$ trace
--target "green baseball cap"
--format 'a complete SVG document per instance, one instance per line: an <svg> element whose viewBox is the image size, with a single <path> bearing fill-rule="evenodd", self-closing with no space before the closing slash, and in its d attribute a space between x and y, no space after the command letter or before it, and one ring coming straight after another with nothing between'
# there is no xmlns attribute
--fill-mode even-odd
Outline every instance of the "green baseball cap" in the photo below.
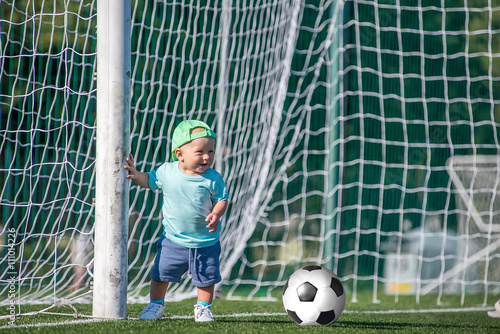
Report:
<svg viewBox="0 0 500 334"><path fill-rule="evenodd" d="M195 139L205 137L210 137L216 139L216 135L212 129L205 123L201 121L197 120L186 120L182 122L175 128L172 139L172 157L174 162L178 160L175 154L175 150L180 147L186 144ZM192 130L196 128L202 128L205 130L200 132L192 133Z"/></svg>

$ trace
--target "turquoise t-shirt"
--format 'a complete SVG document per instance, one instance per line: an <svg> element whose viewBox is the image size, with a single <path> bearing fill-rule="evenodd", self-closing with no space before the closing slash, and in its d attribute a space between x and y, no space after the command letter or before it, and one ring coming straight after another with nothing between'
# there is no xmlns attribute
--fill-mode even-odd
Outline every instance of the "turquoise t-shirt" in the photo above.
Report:
<svg viewBox="0 0 500 334"><path fill-rule="evenodd" d="M149 172L149 185L153 190L160 189L163 193L163 203L162 208L164 232L166 237L175 243L188 248L200 248L212 246L217 243L220 237L220 225L216 232L210 234L205 219L211 213L216 202L229 199L226 186L220 174L216 171L210 168L201 175L193 176L182 173L177 162L163 164L156 170Z"/></svg>

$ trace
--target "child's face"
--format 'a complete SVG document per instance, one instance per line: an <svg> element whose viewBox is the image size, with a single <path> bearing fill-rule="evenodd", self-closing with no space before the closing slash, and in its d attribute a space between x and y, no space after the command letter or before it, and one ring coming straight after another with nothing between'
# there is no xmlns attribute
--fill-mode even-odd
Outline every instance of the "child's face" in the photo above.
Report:
<svg viewBox="0 0 500 334"><path fill-rule="evenodd" d="M215 145L215 139L210 137L201 137L193 140L177 149L175 152L179 161L179 167L182 172L189 175L202 175L212 164L214 159Z"/></svg>

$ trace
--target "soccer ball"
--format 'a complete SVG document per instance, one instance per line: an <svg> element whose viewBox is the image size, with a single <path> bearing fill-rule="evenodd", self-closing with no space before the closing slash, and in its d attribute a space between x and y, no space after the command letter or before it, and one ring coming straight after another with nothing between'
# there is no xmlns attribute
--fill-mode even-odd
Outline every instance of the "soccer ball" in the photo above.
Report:
<svg viewBox="0 0 500 334"><path fill-rule="evenodd" d="M297 324L305 326L318 326L316 325L328 326L337 320L343 311L345 304L345 295L343 286L339 278L331 271L319 266L307 266L293 273L286 282L283 292L283 305L290 318Z"/></svg>

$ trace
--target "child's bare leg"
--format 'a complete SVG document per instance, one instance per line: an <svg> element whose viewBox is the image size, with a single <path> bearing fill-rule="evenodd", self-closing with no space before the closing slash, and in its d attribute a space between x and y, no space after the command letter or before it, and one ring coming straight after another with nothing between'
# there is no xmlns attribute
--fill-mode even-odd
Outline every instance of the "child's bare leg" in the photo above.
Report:
<svg viewBox="0 0 500 334"><path fill-rule="evenodd" d="M198 300L194 308L195 318L195 322L210 322L214 321L213 315L210 309L210 306L213 300L214 292L214 286L207 287L197 287L198 295Z"/></svg>
<svg viewBox="0 0 500 334"><path fill-rule="evenodd" d="M207 303L211 304L213 300L214 292L214 285L207 287L199 287L197 288L198 294L198 301L206 302Z"/></svg>
<svg viewBox="0 0 500 334"><path fill-rule="evenodd" d="M165 294L169 284L168 282L163 282L151 279L150 288L150 302L140 313L139 320L158 320L163 316L165 308L164 304L164 300Z"/></svg>
<svg viewBox="0 0 500 334"><path fill-rule="evenodd" d="M167 282L158 281L153 279L151 279L150 292L150 299L153 300L157 300L164 299L166 291L168 287L169 283Z"/></svg>

